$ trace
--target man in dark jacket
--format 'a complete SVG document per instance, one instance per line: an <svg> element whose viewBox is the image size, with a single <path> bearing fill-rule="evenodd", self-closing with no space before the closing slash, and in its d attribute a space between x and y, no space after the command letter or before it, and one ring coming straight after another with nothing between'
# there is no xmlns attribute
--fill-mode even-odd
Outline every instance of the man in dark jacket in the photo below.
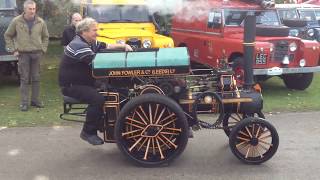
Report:
<svg viewBox="0 0 320 180"><path fill-rule="evenodd" d="M94 86L94 80L91 74L91 63L94 58L96 53L101 49L111 49L122 48L126 51L132 51L132 48L126 44L106 44L96 40L97 34L97 22L91 18L85 18L77 24L76 30L77 34L73 40L66 46L59 70L59 84L64 95L77 99L88 104L86 115L86 119L80 137L86 141L93 145L98 145L103 144L103 140L97 135L97 131L102 122L104 98L101 94L98 93Z"/></svg>
<svg viewBox="0 0 320 180"><path fill-rule="evenodd" d="M76 24L82 20L82 16L78 13L74 13L71 17L71 25L67 26L64 30L62 35L61 44L62 45L65 47L66 46L71 42L76 35Z"/></svg>

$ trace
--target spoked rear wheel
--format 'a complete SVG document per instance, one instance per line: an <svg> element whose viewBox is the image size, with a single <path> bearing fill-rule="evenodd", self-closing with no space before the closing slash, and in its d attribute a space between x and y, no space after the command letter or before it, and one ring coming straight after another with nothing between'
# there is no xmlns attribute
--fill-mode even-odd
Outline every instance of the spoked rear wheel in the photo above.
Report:
<svg viewBox="0 0 320 180"><path fill-rule="evenodd" d="M253 114L239 113L227 113L224 115L223 122L223 129L226 135L229 136L232 129L235 125L245 118L250 117L257 117L265 119L265 117L264 115L261 111Z"/></svg>
<svg viewBox="0 0 320 180"><path fill-rule="evenodd" d="M260 164L270 159L276 153L279 143L279 139L278 134L275 128L268 122L259 118L254 117L250 117L244 119L237 124L232 130L229 137L229 144L232 151L235 156L243 162L249 164Z"/></svg>
<svg viewBox="0 0 320 180"><path fill-rule="evenodd" d="M158 166L165 163L166 164L170 162L180 155L184 150L187 144L188 138L188 124L183 111L178 104L166 96L157 94L144 94L131 100L125 105L121 111L115 126L115 136L119 149L131 160L141 166L149 167Z"/></svg>

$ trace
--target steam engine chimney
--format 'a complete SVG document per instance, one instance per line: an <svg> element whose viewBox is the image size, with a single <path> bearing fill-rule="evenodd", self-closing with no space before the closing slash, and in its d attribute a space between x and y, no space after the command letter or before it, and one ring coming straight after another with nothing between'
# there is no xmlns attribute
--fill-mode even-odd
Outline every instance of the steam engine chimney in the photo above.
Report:
<svg viewBox="0 0 320 180"><path fill-rule="evenodd" d="M243 44L244 52L244 88L247 90L252 89L254 83L253 76L253 61L254 47L256 31L256 16L254 15L249 15L245 18L244 27L244 40Z"/></svg>

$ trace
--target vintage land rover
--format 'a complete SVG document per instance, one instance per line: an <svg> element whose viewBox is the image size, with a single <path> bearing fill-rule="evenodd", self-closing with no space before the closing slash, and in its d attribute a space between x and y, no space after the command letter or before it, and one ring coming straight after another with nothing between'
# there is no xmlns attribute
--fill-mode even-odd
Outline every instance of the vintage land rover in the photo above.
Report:
<svg viewBox="0 0 320 180"><path fill-rule="evenodd" d="M303 39L316 40L320 43L320 26L319 22L320 18L320 6L315 5L311 4L276 4L275 6L279 15L280 19L282 23L283 24L289 27L290 27L290 31L289 35L299 37Z"/></svg>
<svg viewBox="0 0 320 180"><path fill-rule="evenodd" d="M126 43L136 48L165 48L174 47L173 40L169 37L158 34L159 28L154 19L154 17L149 10L144 0L81 0L80 11L83 16L88 16L93 18L97 20L99 24L99 29L98 33L99 35L98 40L108 43Z"/></svg>
<svg viewBox="0 0 320 180"><path fill-rule="evenodd" d="M275 9L262 7L265 3L251 1L239 0L225 1L227 0L211 0L204 3L197 1L187 1L183 8L173 16L171 34L176 46L186 46L189 50L191 60L193 66L204 65L212 67L216 67L220 64L218 62L222 59L231 65L235 72L238 83L242 84L243 76L243 22L245 17L249 14L254 14L257 16L256 21L256 41L251 45L255 46L253 69L255 77L257 81L266 79L273 76L280 76L283 80L286 86L291 89L304 90L311 84L313 77L313 72L320 71L319 56L319 44L315 41L304 40L294 37L288 37L289 28L281 25L279 18Z"/></svg>
<svg viewBox="0 0 320 180"><path fill-rule="evenodd" d="M16 4L15 0L0 0L0 74L3 75L8 75L17 74L17 63L18 61L16 57L6 51L5 45L4 34L8 26L11 21L17 14Z"/></svg>

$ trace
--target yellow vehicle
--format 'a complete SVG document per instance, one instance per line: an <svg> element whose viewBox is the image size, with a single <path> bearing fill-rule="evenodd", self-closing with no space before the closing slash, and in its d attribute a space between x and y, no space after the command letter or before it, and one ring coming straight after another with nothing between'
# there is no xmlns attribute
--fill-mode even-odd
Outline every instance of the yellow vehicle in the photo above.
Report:
<svg viewBox="0 0 320 180"><path fill-rule="evenodd" d="M99 24L99 29L98 33L99 35L98 40L103 42L110 43L126 43L130 45L135 48L165 48L174 47L173 40L169 37L158 34L159 29L155 21L153 15L149 11L148 7L144 0L82 0L80 6L80 13L85 17L91 17L97 20Z"/></svg>

